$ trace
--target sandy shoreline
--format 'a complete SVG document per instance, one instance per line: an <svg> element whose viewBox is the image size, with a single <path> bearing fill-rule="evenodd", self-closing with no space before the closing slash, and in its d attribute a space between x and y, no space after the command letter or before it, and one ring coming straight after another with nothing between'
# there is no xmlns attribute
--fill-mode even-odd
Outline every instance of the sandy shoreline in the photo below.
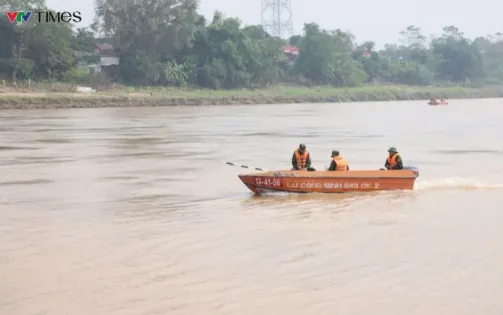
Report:
<svg viewBox="0 0 503 315"><path fill-rule="evenodd" d="M503 97L503 87L495 87L474 89L454 87L450 88L425 87L366 86L366 87L339 89L341 88L281 88L258 90L215 91L209 90L181 90L155 89L140 91L135 89L123 91L111 91L95 93L62 93L58 92L18 91L0 92L0 109L40 109L63 108L95 108L118 107L140 107L206 105L268 104L307 103L357 102L372 101L415 100L427 100L431 97L451 99L472 98L496 98Z"/></svg>

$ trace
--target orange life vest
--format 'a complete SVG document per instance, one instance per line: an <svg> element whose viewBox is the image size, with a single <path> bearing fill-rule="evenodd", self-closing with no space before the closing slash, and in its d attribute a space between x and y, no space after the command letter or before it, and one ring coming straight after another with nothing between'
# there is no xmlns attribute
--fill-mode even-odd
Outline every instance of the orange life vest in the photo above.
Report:
<svg viewBox="0 0 503 315"><path fill-rule="evenodd" d="M392 156L388 156L387 160L388 168L389 169L391 169L397 165L397 163L396 161L399 156L398 152L397 154L396 154L391 157Z"/></svg>
<svg viewBox="0 0 503 315"><path fill-rule="evenodd" d="M296 159L297 165L298 168L302 169L306 167L308 156L309 158L309 153L307 150L301 155L298 149L295 152Z"/></svg>
<svg viewBox="0 0 503 315"><path fill-rule="evenodd" d="M343 159L345 158L339 155L340 156L337 156L333 157L333 161L336 163L336 167L335 171L347 171L348 169L348 164L347 160Z"/></svg>

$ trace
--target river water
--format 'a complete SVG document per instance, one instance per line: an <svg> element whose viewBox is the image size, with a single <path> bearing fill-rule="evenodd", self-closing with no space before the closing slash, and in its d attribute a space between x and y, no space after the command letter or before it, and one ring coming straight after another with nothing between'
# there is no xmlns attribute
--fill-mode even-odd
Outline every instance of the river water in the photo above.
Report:
<svg viewBox="0 0 503 315"><path fill-rule="evenodd" d="M284 105L0 111L0 315L38 315L219 314L317 315L324 314L367 315L376 313L389 315L466 314L503 315L503 100L452 100L450 106L429 106L424 102L404 102ZM312 155L314 166L321 170L329 164L331 150L338 149L349 161L352 169L376 169L383 166L389 145L398 147L406 165L419 167L421 174L414 191L348 195L272 195L255 198L235 175L246 170L219 163L220 159L264 168L289 169L292 153L300 142L306 143Z"/></svg>

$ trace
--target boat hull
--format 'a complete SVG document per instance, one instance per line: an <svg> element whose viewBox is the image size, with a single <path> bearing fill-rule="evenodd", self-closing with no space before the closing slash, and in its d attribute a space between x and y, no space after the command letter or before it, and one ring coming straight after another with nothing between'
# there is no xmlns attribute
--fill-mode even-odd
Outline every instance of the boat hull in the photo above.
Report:
<svg viewBox="0 0 503 315"><path fill-rule="evenodd" d="M312 193L337 193L360 192L367 192L389 190L410 190L414 189L414 184L418 174L417 170L411 169L403 169L405 170L381 171L325 171L318 171L314 172L302 171L274 171L252 174L242 174L238 175L241 181L253 192L257 194L268 192Z"/></svg>

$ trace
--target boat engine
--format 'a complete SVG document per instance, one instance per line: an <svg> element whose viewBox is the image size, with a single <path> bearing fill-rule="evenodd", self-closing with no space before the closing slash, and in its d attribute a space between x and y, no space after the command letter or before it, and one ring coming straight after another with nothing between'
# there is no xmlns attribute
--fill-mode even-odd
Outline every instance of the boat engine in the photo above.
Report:
<svg viewBox="0 0 503 315"><path fill-rule="evenodd" d="M408 166L406 167L404 167L404 169L411 170L415 175L417 177L419 176L419 172L418 168L411 166L410 167Z"/></svg>

